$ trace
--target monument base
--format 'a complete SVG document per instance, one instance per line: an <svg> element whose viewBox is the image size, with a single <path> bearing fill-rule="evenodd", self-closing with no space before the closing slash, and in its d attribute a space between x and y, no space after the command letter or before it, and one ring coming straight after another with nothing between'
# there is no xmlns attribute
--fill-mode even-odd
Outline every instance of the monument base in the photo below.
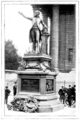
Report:
<svg viewBox="0 0 80 120"><path fill-rule="evenodd" d="M16 72L18 73L18 88L17 95L14 97L19 98L28 98L30 96L34 96L34 98L36 98L38 102L38 111L36 112L52 112L63 108L64 106L64 105L60 103L57 97L56 92L56 80L57 72L53 71L53 73L50 69L50 63L51 59L50 56L41 54L39 55L33 55L32 54L24 56L24 60L26 61L26 67L24 71L20 71Z"/></svg>
<svg viewBox="0 0 80 120"><path fill-rule="evenodd" d="M59 101L56 95L57 94L52 93L54 94L50 94L42 95L39 93L32 93L26 92L28 93L24 92L21 92L14 97L16 98L25 98L25 99L29 97L30 96L34 96L34 98L36 98L38 102L38 108L37 112L41 113L46 112L54 112L60 110L64 108L64 105L61 103Z"/></svg>
<svg viewBox="0 0 80 120"><path fill-rule="evenodd" d="M40 106L38 109L39 114L40 113L47 112L54 112L60 110L64 108L64 105L60 104L56 104L58 105L50 106Z"/></svg>

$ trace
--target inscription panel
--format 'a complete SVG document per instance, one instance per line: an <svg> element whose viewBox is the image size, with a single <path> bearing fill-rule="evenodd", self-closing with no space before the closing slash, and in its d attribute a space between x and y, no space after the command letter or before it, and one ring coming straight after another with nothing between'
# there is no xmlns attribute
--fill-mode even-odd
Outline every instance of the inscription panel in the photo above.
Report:
<svg viewBox="0 0 80 120"><path fill-rule="evenodd" d="M39 79L22 79L21 82L21 91L34 92L39 92Z"/></svg>

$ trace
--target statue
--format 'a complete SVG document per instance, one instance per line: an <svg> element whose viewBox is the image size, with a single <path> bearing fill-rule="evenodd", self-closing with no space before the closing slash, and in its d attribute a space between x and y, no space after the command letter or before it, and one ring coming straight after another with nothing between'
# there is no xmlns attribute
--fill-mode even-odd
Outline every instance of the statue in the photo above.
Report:
<svg viewBox="0 0 80 120"><path fill-rule="evenodd" d="M35 17L31 18L24 16L24 14L20 12L18 13L21 15L25 18L32 21L32 26L29 33L29 40L31 44L32 42L32 47L33 45L32 50L32 51L36 53L36 54L41 53L41 45L42 41L41 37L42 33L46 28L47 31L47 26L46 25L40 17L40 10L39 12L38 10L34 12L34 16ZM43 29L41 30L40 26L42 25Z"/></svg>

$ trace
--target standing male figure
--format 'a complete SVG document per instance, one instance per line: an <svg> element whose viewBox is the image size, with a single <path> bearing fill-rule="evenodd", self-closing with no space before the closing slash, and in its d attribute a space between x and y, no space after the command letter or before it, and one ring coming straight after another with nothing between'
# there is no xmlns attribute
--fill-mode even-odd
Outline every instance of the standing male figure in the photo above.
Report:
<svg viewBox="0 0 80 120"><path fill-rule="evenodd" d="M72 90L71 85L69 85L68 92L68 102L70 107L71 107L71 103L72 95Z"/></svg>
<svg viewBox="0 0 80 120"><path fill-rule="evenodd" d="M76 90L75 86L76 88L75 84L73 87L72 85L72 96L75 103L76 100Z"/></svg>
<svg viewBox="0 0 80 120"><path fill-rule="evenodd" d="M15 96L17 92L17 88L16 81L13 87L13 95Z"/></svg>
<svg viewBox="0 0 80 120"><path fill-rule="evenodd" d="M7 85L5 88L5 102L7 105L8 101L8 97L11 91L7 88L9 87Z"/></svg>
<svg viewBox="0 0 80 120"><path fill-rule="evenodd" d="M59 88L59 92L58 92L60 96L60 101L63 102L64 105L65 96L64 87L62 86L60 90Z"/></svg>
<svg viewBox="0 0 80 120"><path fill-rule="evenodd" d="M30 18L23 15L23 13L19 12L19 14L23 16L23 17L32 21L32 28L30 30L29 36L29 40L32 44L33 42L33 51L37 53L40 53L41 51L41 42L42 40L41 39L42 30L46 29L47 29L47 27L43 21L40 17L40 10L39 12L38 10L34 12L34 14L33 18ZM43 27L43 28L41 31L41 24Z"/></svg>

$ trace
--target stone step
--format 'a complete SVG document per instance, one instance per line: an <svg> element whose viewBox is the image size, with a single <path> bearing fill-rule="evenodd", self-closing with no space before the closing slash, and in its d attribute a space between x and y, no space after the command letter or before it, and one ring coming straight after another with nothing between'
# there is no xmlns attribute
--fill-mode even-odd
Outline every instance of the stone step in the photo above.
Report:
<svg viewBox="0 0 80 120"><path fill-rule="evenodd" d="M46 106L48 105L40 106L38 109L39 114L40 113L47 112L54 112L60 110L64 108L64 105L62 104L56 104L58 105L48 106L50 105Z"/></svg>

